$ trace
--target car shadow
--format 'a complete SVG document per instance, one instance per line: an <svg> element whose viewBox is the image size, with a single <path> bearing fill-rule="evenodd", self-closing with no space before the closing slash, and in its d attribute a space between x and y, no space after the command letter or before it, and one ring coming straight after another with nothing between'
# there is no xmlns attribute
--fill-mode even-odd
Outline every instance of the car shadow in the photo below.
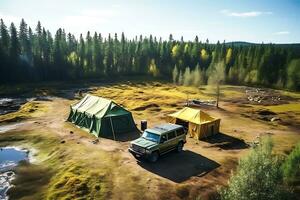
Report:
<svg viewBox="0 0 300 200"><path fill-rule="evenodd" d="M197 176L200 177L217 168L221 165L220 164L201 155L194 152L187 150L185 150L180 153L171 152L159 158L159 159L156 163L152 163L142 160L137 162L141 167L153 173L177 183L183 182L193 176Z"/></svg>
<svg viewBox="0 0 300 200"><path fill-rule="evenodd" d="M233 150L244 149L249 147L249 145L242 139L237 138L223 133L218 133L218 134L210 136L210 137L202 139L200 140L211 144L210 148L211 147L218 147L224 150Z"/></svg>

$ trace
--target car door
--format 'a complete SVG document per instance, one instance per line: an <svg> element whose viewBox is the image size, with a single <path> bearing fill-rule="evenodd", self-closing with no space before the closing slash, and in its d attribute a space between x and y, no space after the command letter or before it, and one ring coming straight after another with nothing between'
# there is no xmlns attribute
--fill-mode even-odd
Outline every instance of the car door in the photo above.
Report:
<svg viewBox="0 0 300 200"><path fill-rule="evenodd" d="M172 131L167 133L168 137L168 150L174 149L177 144L177 140L175 131Z"/></svg>
<svg viewBox="0 0 300 200"><path fill-rule="evenodd" d="M160 138L160 143L159 147L160 145L159 151L160 149L160 153L162 153L162 154L168 151L168 146L169 148L167 134L162 134Z"/></svg>
<svg viewBox="0 0 300 200"><path fill-rule="evenodd" d="M182 140L184 143L186 141L185 132L186 131L182 128L178 129L176 131L177 138L177 141Z"/></svg>

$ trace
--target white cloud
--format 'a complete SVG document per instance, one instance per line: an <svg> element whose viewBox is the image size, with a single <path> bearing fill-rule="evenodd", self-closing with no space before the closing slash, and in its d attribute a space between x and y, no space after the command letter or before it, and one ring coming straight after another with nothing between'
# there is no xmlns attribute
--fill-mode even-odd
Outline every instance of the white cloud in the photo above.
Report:
<svg viewBox="0 0 300 200"><path fill-rule="evenodd" d="M81 33L86 32L86 30L94 29L99 27L105 24L108 24L112 19L113 18L119 14L119 13L116 8L112 9L96 9L84 10L80 12L76 15L69 15L64 17L60 25L66 29L67 30L73 30L71 31L77 30L74 32Z"/></svg>
<svg viewBox="0 0 300 200"><path fill-rule="evenodd" d="M228 10L224 9L226 10L221 10L221 13L227 16L238 17L246 18L247 17L255 17L263 15L269 15L273 14L272 12L268 12L256 11L240 12L233 12L229 10Z"/></svg>
<svg viewBox="0 0 300 200"><path fill-rule="evenodd" d="M278 31L280 32L275 32L274 35L287 35L291 33L288 31Z"/></svg>
<svg viewBox="0 0 300 200"><path fill-rule="evenodd" d="M112 7L115 8L120 8L121 6L121 4L113 4Z"/></svg>

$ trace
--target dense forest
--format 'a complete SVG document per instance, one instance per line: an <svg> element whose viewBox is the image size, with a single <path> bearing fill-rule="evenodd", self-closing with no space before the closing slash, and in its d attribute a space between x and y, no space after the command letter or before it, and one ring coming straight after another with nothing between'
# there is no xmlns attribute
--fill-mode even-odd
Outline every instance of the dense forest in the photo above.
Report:
<svg viewBox="0 0 300 200"><path fill-rule="evenodd" d="M133 76L148 75L168 80L173 79L176 84L193 85L207 84L216 71L221 72L223 83L234 84L245 84L260 85L300 90L300 44L256 44L236 42L231 43L219 42L211 44L207 38L203 43L196 35L194 41L174 40L171 33L168 40L162 40L151 35L146 37L141 35L129 40L123 33L119 36L115 34L104 37L98 32L93 33L87 32L85 36L81 34L79 38L70 33L66 33L64 29L59 28L54 36L38 22L34 30L22 19L18 29L12 22L8 28L1 18L0 31L0 83L41 81L108 78L120 76Z"/></svg>

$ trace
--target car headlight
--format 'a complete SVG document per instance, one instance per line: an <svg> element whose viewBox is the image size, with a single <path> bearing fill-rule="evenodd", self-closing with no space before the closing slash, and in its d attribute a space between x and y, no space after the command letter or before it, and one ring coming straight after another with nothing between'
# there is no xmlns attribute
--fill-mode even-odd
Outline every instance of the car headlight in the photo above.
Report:
<svg viewBox="0 0 300 200"><path fill-rule="evenodd" d="M145 153L146 150L143 148L141 148L140 151L141 153Z"/></svg>

